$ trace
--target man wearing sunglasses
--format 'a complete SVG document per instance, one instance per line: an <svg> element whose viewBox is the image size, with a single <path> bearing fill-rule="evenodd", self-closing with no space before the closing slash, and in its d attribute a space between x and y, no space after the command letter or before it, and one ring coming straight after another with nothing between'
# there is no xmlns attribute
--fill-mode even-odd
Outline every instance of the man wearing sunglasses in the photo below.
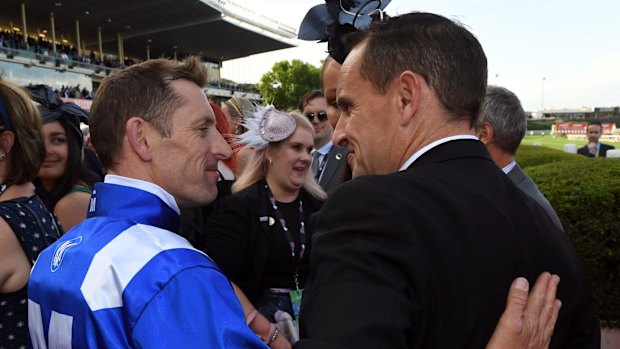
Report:
<svg viewBox="0 0 620 349"><path fill-rule="evenodd" d="M342 172L345 166L346 154L346 148L333 145L332 138L334 130L328 119L327 110L327 104L324 94L319 90L313 90L305 94L301 99L299 106L299 110L309 119L313 126L314 130L314 142L312 172L320 186L330 195L342 182Z"/></svg>

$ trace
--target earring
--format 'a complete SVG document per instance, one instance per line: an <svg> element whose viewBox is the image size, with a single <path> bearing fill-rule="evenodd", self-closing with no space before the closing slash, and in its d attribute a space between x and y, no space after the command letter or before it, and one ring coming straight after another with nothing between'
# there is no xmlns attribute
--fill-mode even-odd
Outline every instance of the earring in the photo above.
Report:
<svg viewBox="0 0 620 349"><path fill-rule="evenodd" d="M5 160L7 156L5 155L7 154L0 154L0 160Z"/></svg>
<svg viewBox="0 0 620 349"><path fill-rule="evenodd" d="M273 163L272 159L268 159L270 166L274 165L273 164Z"/></svg>

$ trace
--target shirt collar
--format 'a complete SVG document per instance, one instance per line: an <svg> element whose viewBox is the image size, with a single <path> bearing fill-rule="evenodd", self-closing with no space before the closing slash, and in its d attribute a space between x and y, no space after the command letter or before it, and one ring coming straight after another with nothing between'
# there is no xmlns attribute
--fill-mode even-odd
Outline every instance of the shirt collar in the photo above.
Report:
<svg viewBox="0 0 620 349"><path fill-rule="evenodd" d="M472 135L457 135L455 136L445 137L431 143L425 146L416 152L403 164L399 170L400 171L406 170L409 166L421 156L433 148L438 146L444 143L454 140L463 140L467 139L474 140L479 140L478 138Z"/></svg>
<svg viewBox="0 0 620 349"><path fill-rule="evenodd" d="M516 166L516 162L514 159L511 163L506 166L502 168L502 171L506 174L507 174Z"/></svg>
<svg viewBox="0 0 620 349"><path fill-rule="evenodd" d="M330 139L327 143L320 148L318 149L314 149L314 150L319 152L320 154L324 156L324 155L328 154L331 149L333 145L333 141L331 140Z"/></svg>
<svg viewBox="0 0 620 349"><path fill-rule="evenodd" d="M143 190L152 194L158 197L178 214L180 214L180 210L173 196L159 186L153 183L132 178L115 175L107 174L104 179L104 183L114 184L123 186L132 187Z"/></svg>

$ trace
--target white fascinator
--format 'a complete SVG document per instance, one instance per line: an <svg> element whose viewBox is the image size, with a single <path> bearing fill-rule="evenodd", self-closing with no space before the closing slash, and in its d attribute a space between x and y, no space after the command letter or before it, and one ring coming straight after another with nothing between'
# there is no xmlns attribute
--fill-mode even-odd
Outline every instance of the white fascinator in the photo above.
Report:
<svg viewBox="0 0 620 349"><path fill-rule="evenodd" d="M242 124L248 131L236 137L236 143L250 147L254 147L259 150L265 148L269 143L282 141L287 138L295 131L296 127L295 121L289 114L279 111L272 105L266 106L258 106L251 117L244 119Z"/></svg>

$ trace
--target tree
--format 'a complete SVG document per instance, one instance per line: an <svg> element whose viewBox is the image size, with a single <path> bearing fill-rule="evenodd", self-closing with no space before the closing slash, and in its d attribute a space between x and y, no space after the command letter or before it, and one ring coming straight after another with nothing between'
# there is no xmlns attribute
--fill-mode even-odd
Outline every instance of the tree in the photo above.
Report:
<svg viewBox="0 0 620 349"><path fill-rule="evenodd" d="M263 96L266 103L275 105L278 109L286 111L296 109L300 99L306 92L320 88L320 68L298 60L289 61L281 61L274 64L271 70L262 76L258 85L258 89Z"/></svg>

